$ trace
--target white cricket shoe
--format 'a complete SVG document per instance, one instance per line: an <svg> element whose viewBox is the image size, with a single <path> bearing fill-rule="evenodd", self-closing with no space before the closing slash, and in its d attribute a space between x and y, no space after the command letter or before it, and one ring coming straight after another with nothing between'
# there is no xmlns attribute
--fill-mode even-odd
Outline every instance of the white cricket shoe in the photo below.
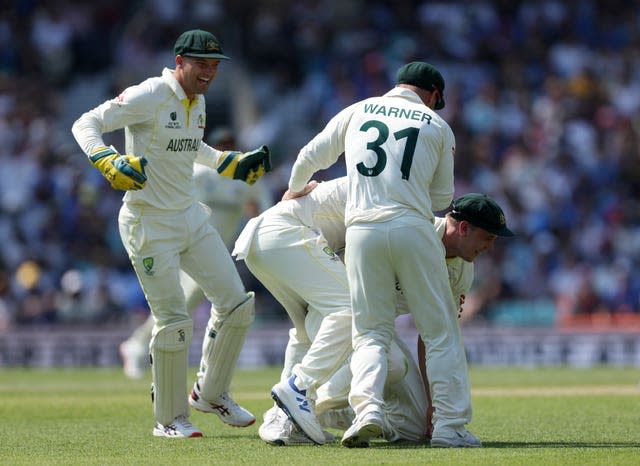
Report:
<svg viewBox="0 0 640 466"><path fill-rule="evenodd" d="M276 403L287 415L299 430L303 432L312 440L317 444L321 445L325 443L325 437L322 429L315 415L314 402L306 397L306 390L299 389L295 384L296 375L292 375L287 381L280 382L272 387L271 395Z"/></svg>
<svg viewBox="0 0 640 466"><path fill-rule="evenodd" d="M315 445L315 443L302 432L297 429L286 413L276 406L269 409L264 415L264 422L260 427L258 432L261 439L271 445L280 446L303 445ZM335 441L335 436L327 431L323 431L325 438L325 443L331 443Z"/></svg>
<svg viewBox="0 0 640 466"><path fill-rule="evenodd" d="M215 400L211 401L205 400L200 396L200 385L196 382L189 396L189 405L199 411L206 413L215 413L225 423L234 427L246 427L255 423L255 416L235 402L228 393L223 393Z"/></svg>
<svg viewBox="0 0 640 466"><path fill-rule="evenodd" d="M143 378L149 365L149 351L148 347L144 347L138 343L126 340L119 345L119 352L123 362L123 370L126 377L133 379L139 379Z"/></svg>
<svg viewBox="0 0 640 466"><path fill-rule="evenodd" d="M449 427L435 428L430 443L432 447L452 448L469 447L481 447L481 441L464 427L460 427L456 429Z"/></svg>
<svg viewBox="0 0 640 466"><path fill-rule="evenodd" d="M153 435L157 437L180 438L190 438L201 437L204 435L197 428L193 426L186 416L182 415L177 417L168 425L163 425L157 422L153 430Z"/></svg>
<svg viewBox="0 0 640 466"><path fill-rule="evenodd" d="M342 445L351 448L364 448L369 447L371 438L376 438L381 436L383 432L383 421L381 415L375 411L370 411L369 413L365 414L361 420L356 419L356 421L344 433L341 441Z"/></svg>

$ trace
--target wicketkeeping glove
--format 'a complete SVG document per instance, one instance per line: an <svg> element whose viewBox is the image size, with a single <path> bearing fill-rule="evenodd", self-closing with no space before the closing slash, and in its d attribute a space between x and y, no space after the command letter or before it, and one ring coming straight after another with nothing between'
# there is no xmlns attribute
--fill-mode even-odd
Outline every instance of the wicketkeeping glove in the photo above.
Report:
<svg viewBox="0 0 640 466"><path fill-rule="evenodd" d="M95 167L99 169L104 176L109 182L112 188L120 190L138 190L143 188L147 178L145 174L144 168L147 163L146 158L120 154L112 147L100 147L93 151L89 158Z"/></svg>
<svg viewBox="0 0 640 466"><path fill-rule="evenodd" d="M265 144L259 148L249 152L227 151L223 153L224 157L221 164L217 168L218 173L223 176L244 181L250 185L254 184L257 180L267 172L271 171L270 149Z"/></svg>

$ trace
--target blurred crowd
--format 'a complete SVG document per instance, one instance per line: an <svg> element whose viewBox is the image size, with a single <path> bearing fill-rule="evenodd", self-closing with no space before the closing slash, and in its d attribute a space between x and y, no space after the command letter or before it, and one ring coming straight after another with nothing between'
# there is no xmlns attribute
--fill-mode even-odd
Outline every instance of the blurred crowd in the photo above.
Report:
<svg viewBox="0 0 640 466"><path fill-rule="evenodd" d="M273 148L275 170L263 179L278 200L285 188L296 152L338 111L357 100L386 92L393 84L397 67L416 58L436 64L446 79L446 107L441 112L456 134L456 195L482 191L500 202L516 238L496 242L496 250L476 261L476 283L465 310L468 321L492 323L492 309L505 307L514 314L535 302L549 310L545 325L567 325L587 321L640 315L640 10L637 3L619 0L527 1L309 0L94 0L16 0L0 5L0 332L12 326L56 323L119 324L146 313L146 305L119 238L116 220L122 193L113 191L86 159L70 133L71 123L83 112L118 94L124 88L173 66L172 43L183 30L199 27L216 33L232 60L223 64L208 96L208 127L231 125L245 149L267 143ZM258 320L285 319L285 314L264 294L257 310ZM319 176L325 179L345 174L340 163ZM248 289L261 289L245 272ZM113 135L115 145L123 148L120 134Z"/></svg>

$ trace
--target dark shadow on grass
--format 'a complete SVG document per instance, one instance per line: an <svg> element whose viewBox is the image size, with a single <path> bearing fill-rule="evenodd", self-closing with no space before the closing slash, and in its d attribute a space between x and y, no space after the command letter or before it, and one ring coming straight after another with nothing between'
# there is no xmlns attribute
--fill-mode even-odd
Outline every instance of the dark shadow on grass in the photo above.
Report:
<svg viewBox="0 0 640 466"><path fill-rule="evenodd" d="M608 441L596 442L549 441L531 442L501 442L483 441L482 448L510 449L519 448L527 449L544 448L581 449L590 448L597 449L608 448L613 449L636 448L640 448L640 442L635 441L625 442ZM419 444L408 442L403 442L387 443L383 441L377 440L372 442L370 448L391 449L410 449L431 448L428 443Z"/></svg>
<svg viewBox="0 0 640 466"><path fill-rule="evenodd" d="M605 448L640 448L640 442L635 441L625 442L612 441L592 442L553 441L545 442L491 442L483 441L483 448L594 448L598 449Z"/></svg>

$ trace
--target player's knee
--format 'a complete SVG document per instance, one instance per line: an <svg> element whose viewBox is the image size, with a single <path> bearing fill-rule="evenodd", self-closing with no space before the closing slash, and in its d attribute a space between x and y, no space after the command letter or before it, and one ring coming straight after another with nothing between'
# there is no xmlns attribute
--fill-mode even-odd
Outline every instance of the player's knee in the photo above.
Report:
<svg viewBox="0 0 640 466"><path fill-rule="evenodd" d="M395 342L392 342L387 355L387 360L388 370L386 383L389 385L399 382L405 377L408 371L408 361L405 355Z"/></svg>
<svg viewBox="0 0 640 466"><path fill-rule="evenodd" d="M247 299L233 309L229 316L225 319L224 324L235 327L248 327L253 323L255 316L255 295L253 291L247 293Z"/></svg>
<svg viewBox="0 0 640 466"><path fill-rule="evenodd" d="M193 332L193 323L191 319L185 319L154 330L150 345L151 349L166 352L177 352L188 348L191 344Z"/></svg>

